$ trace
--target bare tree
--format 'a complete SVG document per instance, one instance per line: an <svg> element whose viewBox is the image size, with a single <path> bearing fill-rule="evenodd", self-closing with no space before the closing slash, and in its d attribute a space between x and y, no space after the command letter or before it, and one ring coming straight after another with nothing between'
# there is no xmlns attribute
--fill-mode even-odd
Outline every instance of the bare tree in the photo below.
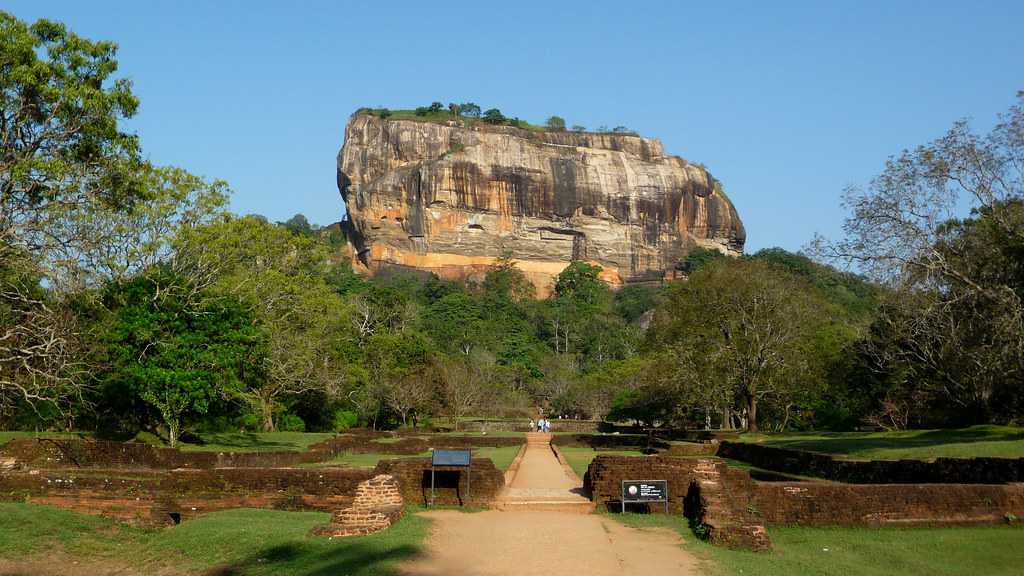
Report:
<svg viewBox="0 0 1024 576"><path fill-rule="evenodd" d="M476 348L468 357L454 357L442 359L438 364L443 402L456 430L458 430L460 420L475 410L482 408L494 387L494 381L497 376L496 358L488 352Z"/></svg>
<svg viewBox="0 0 1024 576"><path fill-rule="evenodd" d="M834 242L818 238L812 247L818 256L855 267L895 289L878 323L901 346L880 344L871 351L882 369L899 368L961 407L988 405L995 390L1024 376L1024 283L1017 271L1024 241L1024 92L1019 100L986 136L974 134L965 120L957 123L942 138L888 160L884 171L865 188L848 188L843 203L850 213L844 225L844 237Z"/></svg>

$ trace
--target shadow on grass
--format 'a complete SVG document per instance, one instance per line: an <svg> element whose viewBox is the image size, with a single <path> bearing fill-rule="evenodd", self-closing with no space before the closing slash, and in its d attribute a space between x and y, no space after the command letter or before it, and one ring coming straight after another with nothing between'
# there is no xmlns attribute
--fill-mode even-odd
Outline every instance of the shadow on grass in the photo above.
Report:
<svg viewBox="0 0 1024 576"><path fill-rule="evenodd" d="M851 433L847 432L827 433L816 433L814 438L803 439L799 437L773 439L769 437L763 444L767 446L827 453L831 454L856 456L878 450L908 450L937 447L952 444L963 444L977 442L1024 442L1024 432L994 429L987 427L975 427L965 429L888 433Z"/></svg>
<svg viewBox="0 0 1024 576"><path fill-rule="evenodd" d="M317 546L298 544L286 544L270 547L241 560L217 567L206 572L206 576L245 576L261 574L285 574L297 576L373 575L378 576L397 574L396 563L413 557L420 551L419 547L407 544L384 547L358 542L335 542L337 546Z"/></svg>

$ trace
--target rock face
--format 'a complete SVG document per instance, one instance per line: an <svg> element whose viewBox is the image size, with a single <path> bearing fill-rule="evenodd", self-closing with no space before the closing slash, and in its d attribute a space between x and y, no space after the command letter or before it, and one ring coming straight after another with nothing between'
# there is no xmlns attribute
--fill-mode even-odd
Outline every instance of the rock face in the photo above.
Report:
<svg viewBox="0 0 1024 576"><path fill-rule="evenodd" d="M736 210L707 170L664 152L659 141L626 134L538 131L454 120L444 123L411 119L383 119L361 112L350 119L338 160L338 185L349 215L343 226L353 250L353 263L372 272L395 266L429 271L448 279L480 279L499 255L510 250L519 267L544 295L550 290L552 278L575 259L602 266L602 278L612 284L660 280L680 275L679 263L694 246L710 247L729 254L741 254L746 235Z"/></svg>

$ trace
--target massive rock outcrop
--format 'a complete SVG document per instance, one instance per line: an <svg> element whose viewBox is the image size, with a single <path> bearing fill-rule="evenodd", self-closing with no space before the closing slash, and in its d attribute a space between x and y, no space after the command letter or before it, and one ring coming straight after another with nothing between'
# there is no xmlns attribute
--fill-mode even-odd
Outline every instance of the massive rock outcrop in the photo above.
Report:
<svg viewBox="0 0 1024 576"><path fill-rule="evenodd" d="M741 253L746 235L735 209L716 181L704 168L665 154L659 141L628 134L540 131L456 120L441 122L407 118L393 119L358 113L350 119L338 160L338 184L349 214L343 226L353 249L354 264L374 272L392 265L430 271L450 280L482 277L497 256L508 250L542 295L549 291L552 278L574 259L601 265L603 278L611 284L672 278L680 273L679 263L694 246L711 247L730 254Z"/></svg>

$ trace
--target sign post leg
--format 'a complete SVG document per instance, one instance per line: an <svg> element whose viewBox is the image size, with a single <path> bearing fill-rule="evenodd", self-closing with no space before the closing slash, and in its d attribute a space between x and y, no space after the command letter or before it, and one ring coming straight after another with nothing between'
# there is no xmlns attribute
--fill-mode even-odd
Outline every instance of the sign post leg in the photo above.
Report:
<svg viewBox="0 0 1024 576"><path fill-rule="evenodd" d="M431 497L430 506L433 507L435 498L435 473L433 465L431 468Z"/></svg>

